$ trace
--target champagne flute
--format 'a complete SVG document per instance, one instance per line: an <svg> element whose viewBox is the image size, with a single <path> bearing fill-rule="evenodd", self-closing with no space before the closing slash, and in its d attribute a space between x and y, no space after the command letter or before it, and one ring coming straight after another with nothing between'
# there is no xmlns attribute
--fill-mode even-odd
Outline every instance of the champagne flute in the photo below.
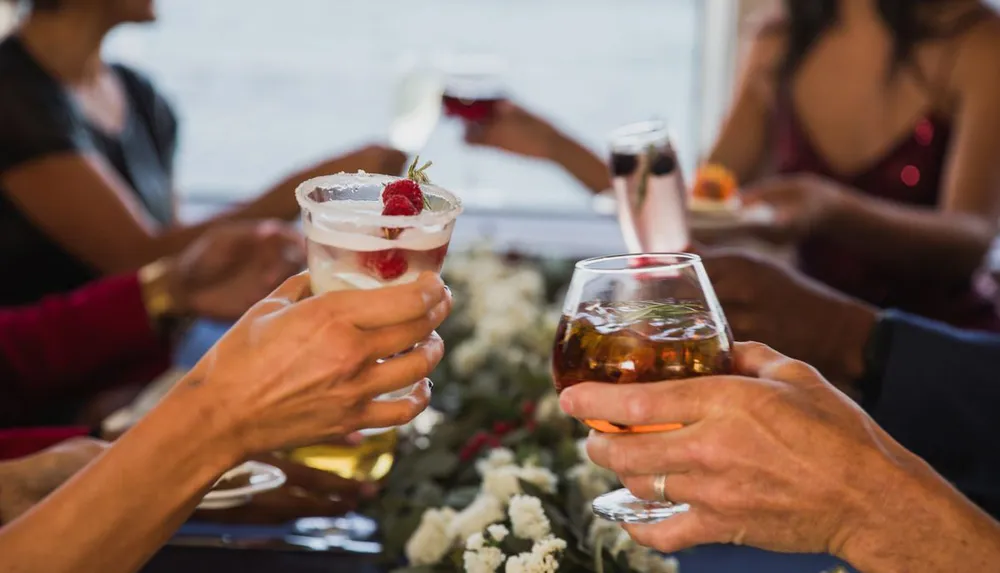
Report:
<svg viewBox="0 0 1000 573"><path fill-rule="evenodd" d="M552 374L557 391L585 382L616 384L652 383L694 377L732 373L732 337L711 284L698 255L678 253L626 255L590 259L577 263L566 297L552 355ZM651 523L688 510L687 505L638 499L626 489L620 489L593 500L594 513L607 520L631 523ZM628 426L605 420L582 420L592 429L606 433L637 433L670 431L680 428L679 424L644 426Z"/></svg>
<svg viewBox="0 0 1000 573"><path fill-rule="evenodd" d="M688 250L690 246L686 202L688 194L666 122L654 120L624 126L612 132L610 165L620 224L627 248L631 253L654 252L678 252Z"/></svg>

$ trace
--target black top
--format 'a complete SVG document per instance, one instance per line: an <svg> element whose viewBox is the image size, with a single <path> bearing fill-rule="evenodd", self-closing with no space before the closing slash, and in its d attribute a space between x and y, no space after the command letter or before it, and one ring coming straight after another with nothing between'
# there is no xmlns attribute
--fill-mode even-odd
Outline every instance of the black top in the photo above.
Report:
<svg viewBox="0 0 1000 573"><path fill-rule="evenodd" d="M925 460L967 496L996 518L1000 518L1000 363L1000 335L959 330L925 319L888 310L880 320L888 350L883 364L884 372L878 397L868 401L868 409L878 423L902 445Z"/></svg>
<svg viewBox="0 0 1000 573"><path fill-rule="evenodd" d="M121 134L110 135L89 122L69 92L34 59L17 37L9 37L0 44L0 175L11 169L46 156L67 152L101 156L127 182L153 218L163 225L171 224L173 215L172 180L177 134L177 120L169 105L144 76L122 65L111 65L125 89L127 105L126 117ZM54 242L20 211L12 201L0 181L0 267L8 278L0 283L0 306L30 303L47 294L69 291L97 278L99 273ZM72 182L66 182L64 192L73 193Z"/></svg>

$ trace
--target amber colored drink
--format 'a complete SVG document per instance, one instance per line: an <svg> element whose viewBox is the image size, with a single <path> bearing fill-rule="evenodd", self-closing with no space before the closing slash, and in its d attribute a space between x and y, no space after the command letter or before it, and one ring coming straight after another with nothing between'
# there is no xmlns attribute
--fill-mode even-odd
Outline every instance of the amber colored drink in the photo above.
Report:
<svg viewBox="0 0 1000 573"><path fill-rule="evenodd" d="M732 373L731 338L727 332L720 332L708 311L700 302L663 300L630 302L589 302L580 305L575 314L563 316L558 329L552 360L553 377L558 392L581 382L596 382L614 384L633 384ZM678 429L681 425L628 426L600 420L582 420L592 428L605 433L656 432Z"/></svg>

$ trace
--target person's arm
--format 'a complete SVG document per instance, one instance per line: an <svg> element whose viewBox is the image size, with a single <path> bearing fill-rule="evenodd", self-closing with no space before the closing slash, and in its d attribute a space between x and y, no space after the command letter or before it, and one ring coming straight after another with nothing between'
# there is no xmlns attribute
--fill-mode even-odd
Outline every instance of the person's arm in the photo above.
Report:
<svg viewBox="0 0 1000 573"><path fill-rule="evenodd" d="M708 163L724 166L731 171L739 183L744 184L761 175L767 164L770 133L769 123L775 99L778 68L786 43L782 29L783 21L780 16L760 18L748 44L737 81L732 105L722 125L720 133L707 158Z"/></svg>
<svg viewBox="0 0 1000 573"><path fill-rule="evenodd" d="M123 573L136 571L163 545L192 511L216 478L239 461L226 440L212 434L214 425L199 418L200 412L181 407L167 400L80 473L27 513L0 529L0 572L17 573L43 570L53 573ZM192 439L192 428L198 428L197 439ZM169 458L170 464L164 464L164 456Z"/></svg>
<svg viewBox="0 0 1000 573"><path fill-rule="evenodd" d="M919 459L905 452L904 457L877 475L859 475L858 479L878 484L855 527L836 555L862 572L910 572L939 573L962 571L993 571L1000 562L1000 524L971 503Z"/></svg>
<svg viewBox="0 0 1000 573"><path fill-rule="evenodd" d="M921 318L894 311L886 311L872 333L868 348L868 372L861 387L863 402L875 420L905 447L926 460L967 495L992 515L1000 517L1000 480L995 479L1000 473L1000 450L996 446L996 437L1000 435L1000 418L996 414L1000 404L1000 336L964 331Z"/></svg>
<svg viewBox="0 0 1000 573"><path fill-rule="evenodd" d="M155 332L145 302L142 285L138 273L103 279L67 294L50 296L31 306L0 309L0 385L16 389L18 396L43 396L70 390L79 382L89 380L93 374L125 357L143 355L161 348L164 342Z"/></svg>
<svg viewBox="0 0 1000 573"><path fill-rule="evenodd" d="M121 177L97 154L71 151L48 155L0 172L0 184L23 213L65 249L104 273L124 272L180 251L208 229L224 221L269 218L291 219L299 212L293 190L298 182L317 175L362 169L373 173L385 170L385 158L395 158L398 153L378 147L369 147L320 164L291 176L254 200L197 225L161 228L152 221ZM400 155L399 164L406 160Z"/></svg>

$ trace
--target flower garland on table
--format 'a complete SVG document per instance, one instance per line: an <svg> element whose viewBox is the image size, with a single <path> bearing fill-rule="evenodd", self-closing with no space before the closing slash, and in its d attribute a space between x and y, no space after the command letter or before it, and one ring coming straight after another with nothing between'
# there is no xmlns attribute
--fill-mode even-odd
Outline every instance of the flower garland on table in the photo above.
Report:
<svg viewBox="0 0 1000 573"><path fill-rule="evenodd" d="M573 269L567 264L498 256L485 249L449 258L443 276L455 293L455 309L440 332L450 350L435 375L434 406L401 432L395 465L377 502L364 510L381 523L385 556L395 565L407 564L395 573L549 573L555 571L589 573L676 572L676 563L637 545L616 525L592 518L590 500L618 486L614 475L588 461L581 447L586 428L561 414L549 373L549 357L560 313L562 291Z"/></svg>

